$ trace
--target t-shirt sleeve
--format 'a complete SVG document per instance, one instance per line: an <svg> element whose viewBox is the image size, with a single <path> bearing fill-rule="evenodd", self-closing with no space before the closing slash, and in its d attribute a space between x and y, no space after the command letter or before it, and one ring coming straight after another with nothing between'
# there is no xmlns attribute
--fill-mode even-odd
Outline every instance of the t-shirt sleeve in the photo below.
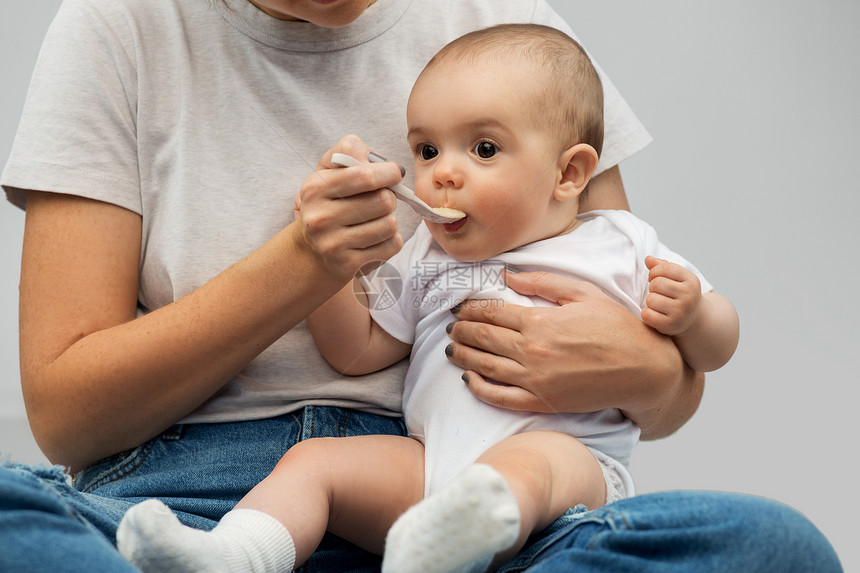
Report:
<svg viewBox="0 0 860 573"><path fill-rule="evenodd" d="M39 55L12 150L0 181L12 203L24 208L27 190L38 190L77 195L113 203L136 212L141 213L140 187L136 139L136 79L133 32L126 15L114 10L111 3L82 0L66 0L61 6L47 34Z"/></svg>
<svg viewBox="0 0 860 573"><path fill-rule="evenodd" d="M416 327L421 318L420 311L427 306L423 300L425 293L423 273L418 271L433 239L422 223L399 252L362 279L362 283L368 296L371 316L376 323L393 337L407 344L414 344Z"/></svg>
<svg viewBox="0 0 860 573"><path fill-rule="evenodd" d="M651 142L652 138L613 83L592 56L592 61L602 81L604 93L604 139L603 148L595 174L596 175L637 153ZM543 0L538 0L535 13L535 23L551 26L563 31L575 39L579 40L569 25ZM584 50L588 51L588 47L583 45Z"/></svg>

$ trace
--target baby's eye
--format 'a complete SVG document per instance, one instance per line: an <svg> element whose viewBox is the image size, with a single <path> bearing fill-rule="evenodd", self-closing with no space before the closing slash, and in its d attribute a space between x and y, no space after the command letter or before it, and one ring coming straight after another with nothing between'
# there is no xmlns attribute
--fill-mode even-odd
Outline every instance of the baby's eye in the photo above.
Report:
<svg viewBox="0 0 860 573"><path fill-rule="evenodd" d="M474 149L475 154L484 159L488 159L492 157L497 153L498 149L493 143L486 141L482 141L477 144Z"/></svg>
<svg viewBox="0 0 860 573"><path fill-rule="evenodd" d="M434 147L430 145L421 145L418 151L420 156L424 160L430 160L434 158L438 155L438 150Z"/></svg>

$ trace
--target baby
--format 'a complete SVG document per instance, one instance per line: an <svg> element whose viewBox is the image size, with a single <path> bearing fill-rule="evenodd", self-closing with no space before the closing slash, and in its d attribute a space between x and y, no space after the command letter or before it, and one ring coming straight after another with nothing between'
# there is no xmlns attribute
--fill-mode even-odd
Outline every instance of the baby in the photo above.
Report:
<svg viewBox="0 0 860 573"><path fill-rule="evenodd" d="M729 360L738 342L738 318L729 300L715 293L694 267L659 242L653 229L626 211L579 212L579 202L597 165L603 137L602 88L597 74L580 45L556 29L532 25L506 25L470 33L449 44L430 61L414 85L407 107L408 141L414 153L416 194L430 205L461 210L467 217L453 223L424 223L396 256L331 299L307 319L320 351L334 368L351 376L375 371L411 355L402 404L410 437L370 436L306 440L288 451L273 472L239 503L211 533L185 528L163 504L152 499L129 510L118 531L119 550L144 571L288 571L309 558L327 529L368 550L384 553L383 572L483 570L498 566L516 553L532 532L545 528L569 508L582 504L591 509L634 494L627 465L639 430L616 409L581 414L509 412L480 402L467 390L468 377L445 358L448 329L461 302L467 299L493 304L541 305L547 302L522 296L504 287L504 274L513 270L543 270L591 282L658 331L673 337L686 362L696 370L715 370Z"/></svg>

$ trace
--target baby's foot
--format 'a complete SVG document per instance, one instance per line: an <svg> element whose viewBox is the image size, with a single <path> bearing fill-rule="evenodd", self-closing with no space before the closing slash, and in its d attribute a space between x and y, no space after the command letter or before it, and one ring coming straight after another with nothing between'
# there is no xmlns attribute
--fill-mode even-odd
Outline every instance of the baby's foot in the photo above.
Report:
<svg viewBox="0 0 860 573"><path fill-rule="evenodd" d="M205 571L229 573L229 567L224 559L220 557L220 549L211 533L191 528L181 524L171 510L158 500L148 500L129 509L120 524L117 533L117 543L120 553L133 564L146 573L159 571L170 572L201 572Z"/></svg>
<svg viewBox="0 0 860 573"><path fill-rule="evenodd" d="M419 573L482 570L489 566L495 554L513 545L519 535L520 519L519 509L513 494L501 474L488 464L473 464L438 493L431 496L411 508L398 519L387 534L382 573Z"/></svg>
<svg viewBox="0 0 860 573"><path fill-rule="evenodd" d="M131 508L120 523L117 533L117 546L122 555L145 573L215 573L292 571L295 555L291 537L285 528L274 518L259 511L242 509L230 511L210 533L182 525L171 510L158 500L148 500Z"/></svg>

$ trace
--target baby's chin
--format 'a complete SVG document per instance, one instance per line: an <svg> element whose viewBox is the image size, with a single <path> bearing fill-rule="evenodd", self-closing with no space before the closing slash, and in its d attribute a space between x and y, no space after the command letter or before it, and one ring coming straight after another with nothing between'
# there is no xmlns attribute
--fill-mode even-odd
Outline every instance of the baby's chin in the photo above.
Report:
<svg viewBox="0 0 860 573"><path fill-rule="evenodd" d="M494 258L504 251L499 250L487 249L487 245L480 243L476 249L473 239L468 239L454 235L449 235L444 232L435 237L442 249L452 258L460 262L467 263L476 263L488 261Z"/></svg>

